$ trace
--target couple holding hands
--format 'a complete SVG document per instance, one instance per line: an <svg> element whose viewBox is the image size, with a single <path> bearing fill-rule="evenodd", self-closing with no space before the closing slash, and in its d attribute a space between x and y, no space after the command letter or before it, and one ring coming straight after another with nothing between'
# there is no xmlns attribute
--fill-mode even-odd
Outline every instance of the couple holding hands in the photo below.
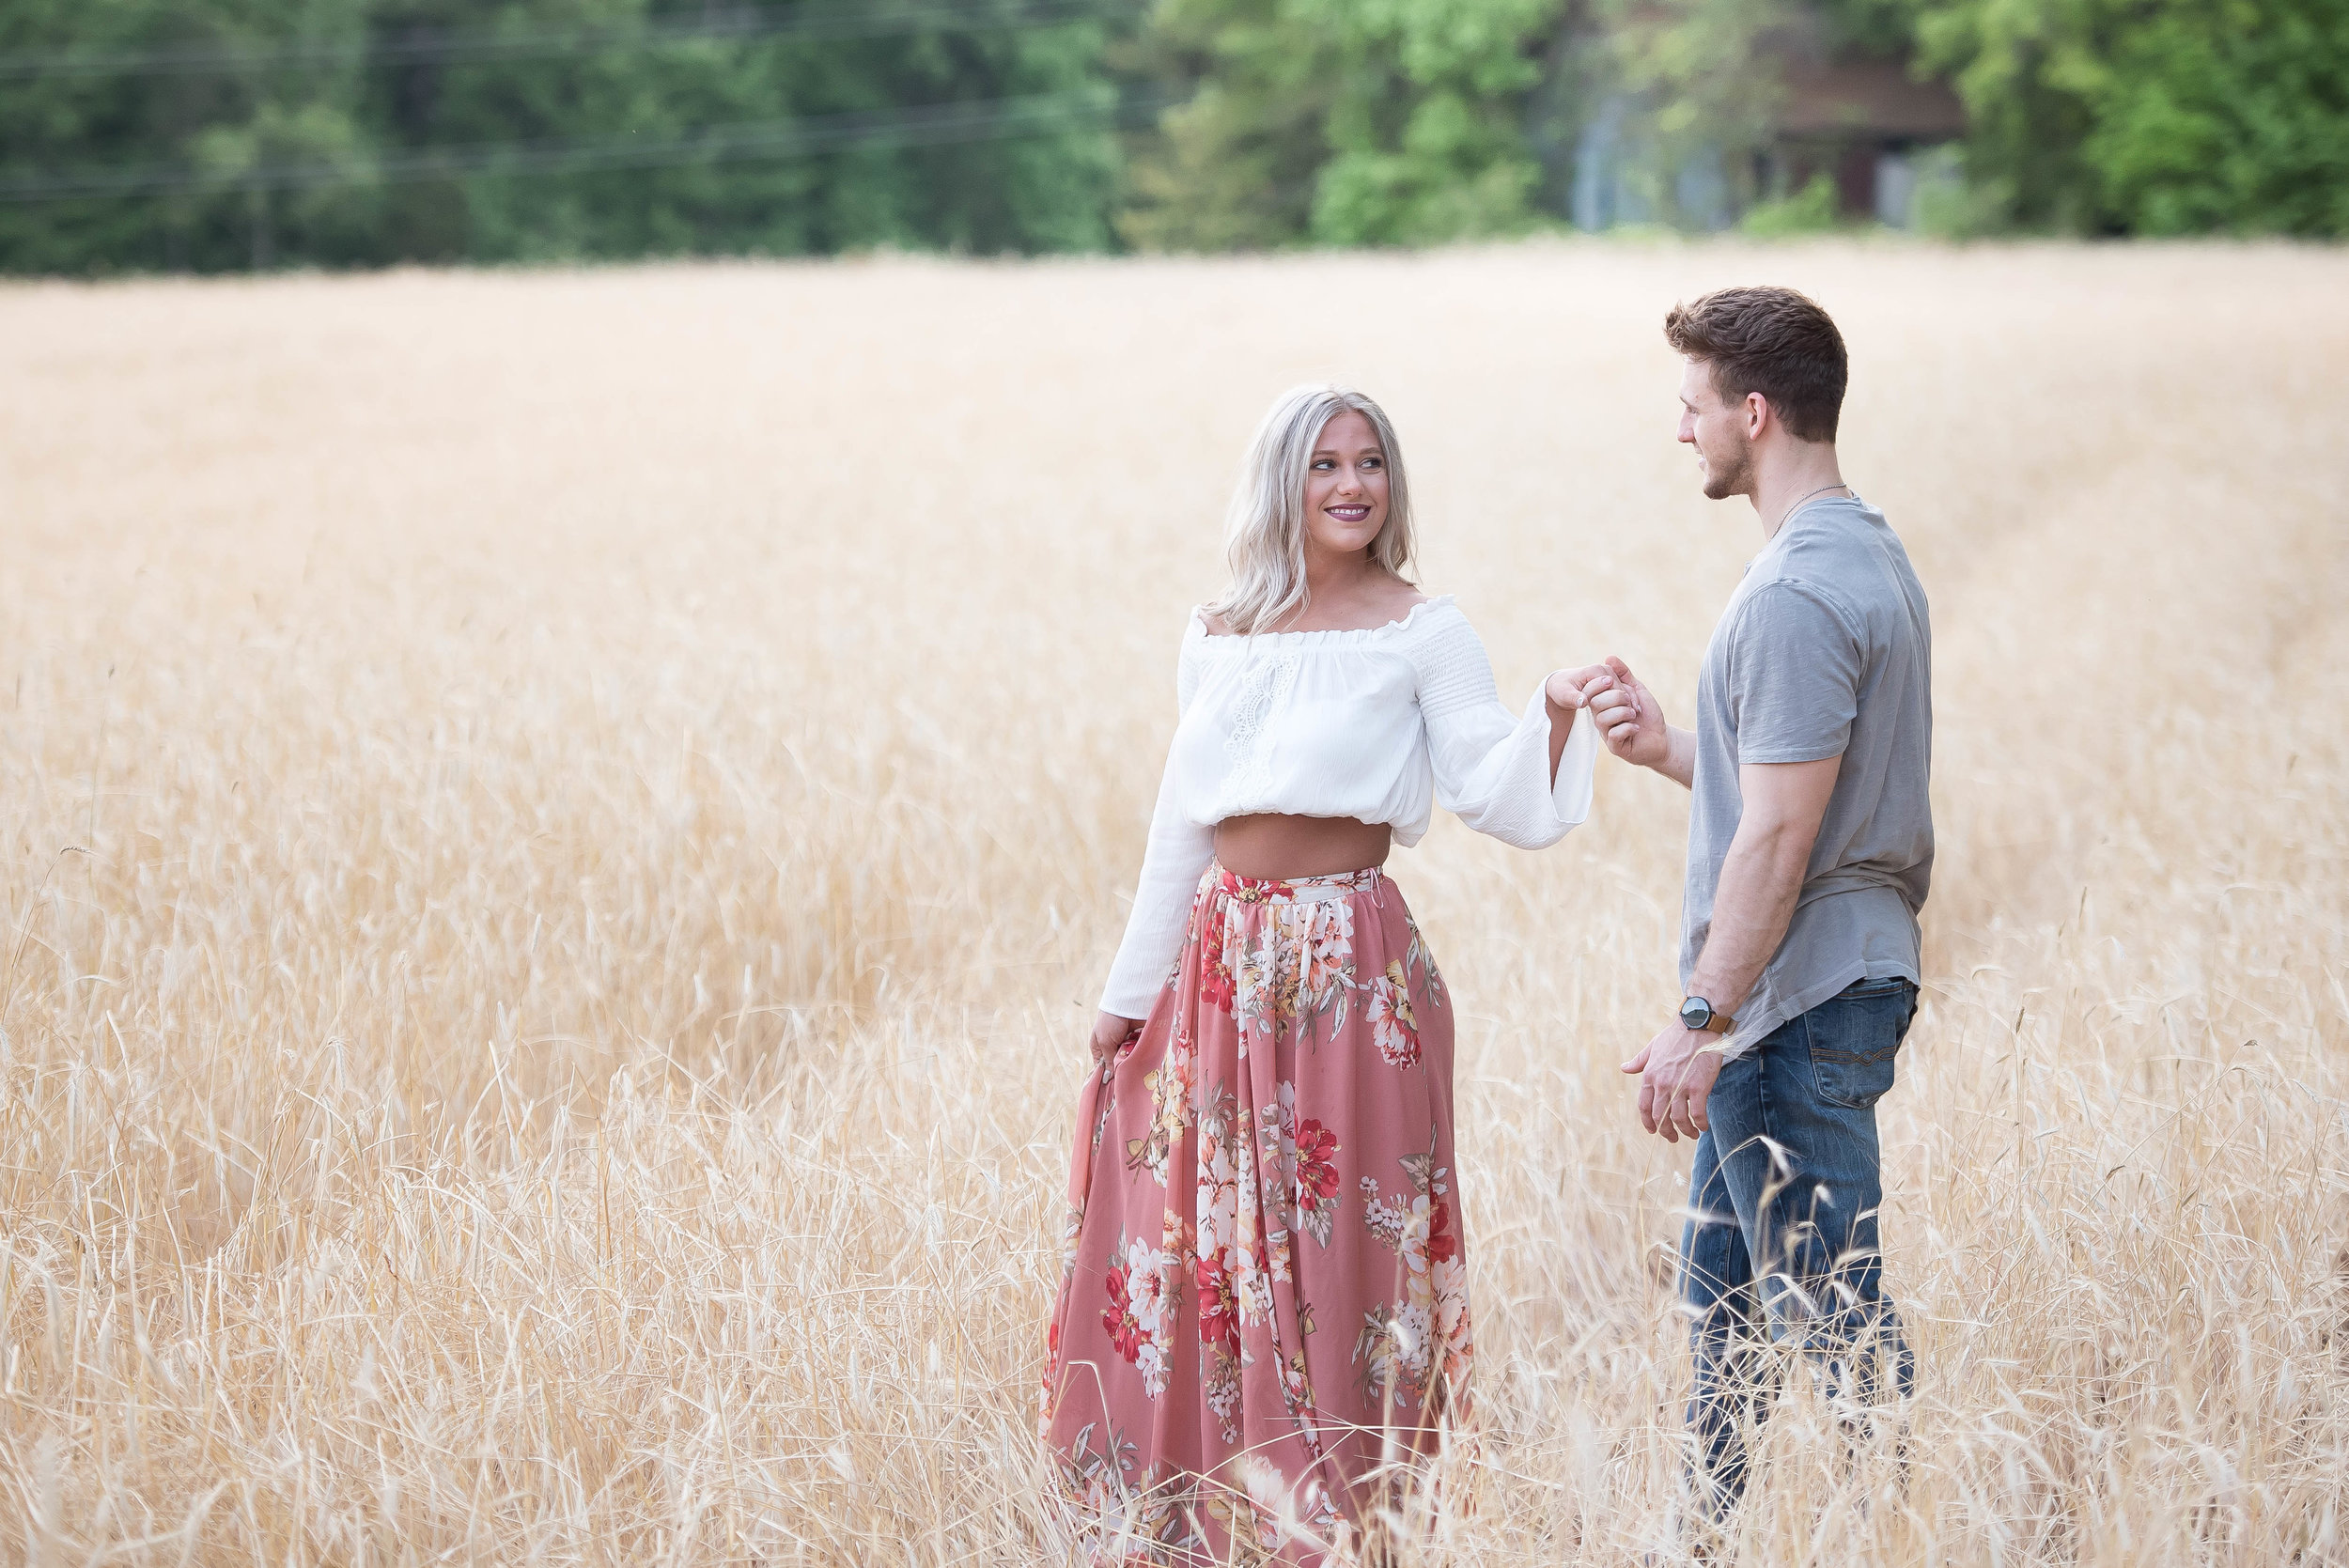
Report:
<svg viewBox="0 0 2349 1568"><path fill-rule="evenodd" d="M1675 728L1622 660L1550 675L1517 714L1501 704L1483 645L1459 607L1408 582L1415 522L1396 432L1371 399L1323 386L1283 396L1257 431L1230 518L1231 586L1187 626L1176 677L1179 714L1129 922L1104 994L1077 1126L1061 1288L1049 1336L1041 1429L1098 1559L1115 1562L1359 1561L1463 1405L1473 1344L1454 1127L1452 999L1383 861L1424 833L1435 803L1513 846L1543 848L1586 820L1601 748L1691 791L1680 1013L1628 1062L1646 1130L1696 1143L1680 1284L1693 1329L1690 1516L1718 1523L1744 1490L1747 1442L1790 1355L1859 1406L1906 1394L1912 1362L1879 1280L1880 1162L1875 1111L1917 1005L1919 924L1931 868L1929 610L1899 538L1841 479L1834 441L1848 372L1843 340L1825 311L1792 289L1721 289L1669 313L1664 335L1685 363L1679 440L1696 447L1708 498L1749 497L1766 536L1704 651L1693 730Z"/></svg>

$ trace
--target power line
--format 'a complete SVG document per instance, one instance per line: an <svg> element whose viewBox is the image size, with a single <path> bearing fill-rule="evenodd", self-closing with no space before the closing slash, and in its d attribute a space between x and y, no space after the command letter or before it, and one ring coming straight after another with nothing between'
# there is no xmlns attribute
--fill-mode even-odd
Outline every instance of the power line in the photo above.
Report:
<svg viewBox="0 0 2349 1568"><path fill-rule="evenodd" d="M979 142L1095 123L1105 129L1136 123L1172 103L1175 95L1161 90L1113 101L1097 93L1064 93L716 127L671 137L606 136L484 144L396 151L353 165L319 163L261 164L236 171L210 171L169 165L138 165L0 179L0 202L24 203L108 195L143 195L192 191L283 191L498 174L555 174L604 169L638 169L794 156L849 147L898 147Z"/></svg>
<svg viewBox="0 0 2349 1568"><path fill-rule="evenodd" d="M289 41L268 45L191 44L111 52L70 50L0 54L0 82L58 76L135 78L226 73L290 67L415 64L554 58L654 48L694 41L764 39L849 39L892 37L926 30L975 31L1046 26L1141 9L1142 0L914 0L902 6L878 6L851 2L765 8L672 22L654 20L633 29L536 30L499 35L475 34Z"/></svg>

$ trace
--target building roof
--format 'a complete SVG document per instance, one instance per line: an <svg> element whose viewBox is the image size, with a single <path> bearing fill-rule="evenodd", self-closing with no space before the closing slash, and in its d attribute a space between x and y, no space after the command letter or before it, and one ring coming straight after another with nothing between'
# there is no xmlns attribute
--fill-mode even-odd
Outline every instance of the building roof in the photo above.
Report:
<svg viewBox="0 0 2349 1568"><path fill-rule="evenodd" d="M1914 80L1901 63L1890 61L1862 61L1835 64L1788 60L1784 69L1785 97L1775 126L1781 136L1820 137L1836 136L1893 137L1930 141L1953 139L1965 133L1967 118L1963 103L1944 82Z"/></svg>

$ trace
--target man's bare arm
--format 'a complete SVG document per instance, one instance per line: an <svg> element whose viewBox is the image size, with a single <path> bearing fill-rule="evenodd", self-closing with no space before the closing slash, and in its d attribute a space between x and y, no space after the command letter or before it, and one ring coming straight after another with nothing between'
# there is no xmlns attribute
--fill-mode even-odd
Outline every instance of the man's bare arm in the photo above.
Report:
<svg viewBox="0 0 2349 1568"><path fill-rule="evenodd" d="M1812 846L1840 768L1840 757L1804 763L1741 767L1741 817L1718 881L1706 946L1693 968L1689 990L1734 1017L1783 939L1797 900ZM1709 1127L1706 1101L1723 1063L1718 1037L1673 1023L1657 1035L1623 1069L1641 1076L1638 1112L1645 1128L1672 1141L1700 1136Z"/></svg>
<svg viewBox="0 0 2349 1568"><path fill-rule="evenodd" d="M1738 770L1742 799L1739 824L1725 857L1715 893L1707 941L1695 965L1688 988L1724 1013L1735 1014L1782 941L1797 901L1817 833L1840 770L1841 756L1812 762L1744 766Z"/></svg>

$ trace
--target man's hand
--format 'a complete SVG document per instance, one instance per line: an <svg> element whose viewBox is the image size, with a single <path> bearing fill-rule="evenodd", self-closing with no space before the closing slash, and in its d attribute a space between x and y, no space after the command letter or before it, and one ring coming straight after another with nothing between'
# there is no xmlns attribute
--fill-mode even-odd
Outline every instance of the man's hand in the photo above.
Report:
<svg viewBox="0 0 2349 1568"><path fill-rule="evenodd" d="M1097 1061L1110 1059L1121 1048L1129 1037L1140 1030L1143 1020L1127 1018L1102 1011L1097 1016L1089 1041L1091 1054Z"/></svg>
<svg viewBox="0 0 2349 1568"><path fill-rule="evenodd" d="M1610 657L1585 684L1583 691L1609 748L1622 759L1642 767L1657 768L1669 760L1671 750L1669 727L1655 697L1620 659Z"/></svg>
<svg viewBox="0 0 2349 1568"><path fill-rule="evenodd" d="M1638 1110L1644 1128L1675 1143L1683 1134L1693 1141L1707 1129L1706 1101L1721 1068L1721 1055L1712 1048L1718 1038L1707 1032L1691 1031L1675 1024L1656 1036L1634 1059L1623 1064L1623 1072L1641 1074Z"/></svg>
<svg viewBox="0 0 2349 1568"><path fill-rule="evenodd" d="M1620 659L1610 657L1604 664L1578 672L1589 709L1608 748L1623 760L1652 768L1688 788L1692 786L1696 747L1693 733L1670 726L1654 696Z"/></svg>

